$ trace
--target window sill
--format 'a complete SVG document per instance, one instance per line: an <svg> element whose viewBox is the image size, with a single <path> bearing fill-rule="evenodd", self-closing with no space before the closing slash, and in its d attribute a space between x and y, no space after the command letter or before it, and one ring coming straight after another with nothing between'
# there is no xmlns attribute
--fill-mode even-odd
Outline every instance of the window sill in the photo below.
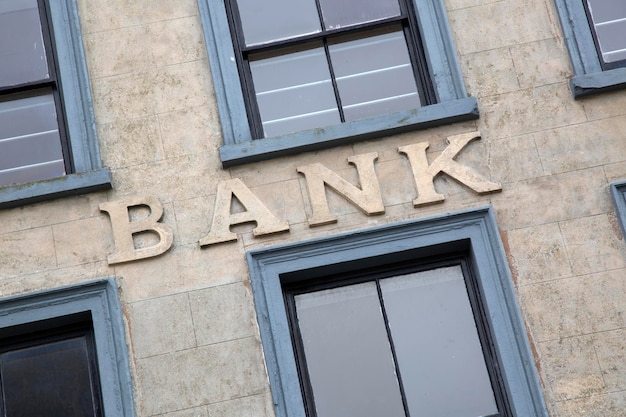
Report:
<svg viewBox="0 0 626 417"><path fill-rule="evenodd" d="M260 139L249 142L223 145L220 149L220 156L224 168L232 166L310 151L318 150L412 130L424 129L444 124L477 119L479 115L476 98L469 97L431 105L417 109L323 128L319 128L277 137Z"/></svg>
<svg viewBox="0 0 626 417"><path fill-rule="evenodd" d="M96 170L87 172L72 174L47 180L39 181L0 188L0 209L16 207L28 204L35 203L62 197L78 195L91 192L109 189L112 187L112 179L110 170L106 168Z"/></svg>
<svg viewBox="0 0 626 417"><path fill-rule="evenodd" d="M616 69L594 73L592 73L576 76L570 80L570 87L574 98L578 98L622 89L626 89L626 68L618 68Z"/></svg>

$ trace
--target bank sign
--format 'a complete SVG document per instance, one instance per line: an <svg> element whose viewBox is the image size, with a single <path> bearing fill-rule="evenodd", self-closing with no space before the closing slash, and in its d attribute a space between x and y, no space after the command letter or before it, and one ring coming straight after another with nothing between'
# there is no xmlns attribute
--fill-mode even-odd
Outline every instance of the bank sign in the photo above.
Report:
<svg viewBox="0 0 626 417"><path fill-rule="evenodd" d="M143 196L99 204L100 210L109 214L116 251L108 256L108 264L115 264L143 259L163 254L170 249L173 239L172 227L160 221L163 215L163 208L157 197ZM304 175L312 212L307 221L311 228L337 222L337 217L331 213L326 196L326 186L331 188L368 215L376 215L385 213L379 182L376 175L374 163L378 157L377 152L350 156L347 161L354 165L358 174L360 189L320 163L315 163L298 167L297 171ZM434 178L440 174L446 174L480 195L501 191L501 185L491 181L456 161L455 157L472 141L480 139L479 131L447 137L449 144L432 163L428 163L426 151L430 145L426 141L398 148L398 152L408 158L418 196L412 201L415 207L444 202L445 196L437 192L434 186ZM245 223L256 223L253 234L259 236L289 231L289 224L277 218L240 179L234 178L218 183L210 232L198 241L200 247L237 240L237 235L229 227ZM149 246L136 248L132 235L146 232L158 235L158 242ZM129 215L131 208L141 206L149 208L148 216L133 220ZM235 197L245 210L235 213L230 212Z"/></svg>

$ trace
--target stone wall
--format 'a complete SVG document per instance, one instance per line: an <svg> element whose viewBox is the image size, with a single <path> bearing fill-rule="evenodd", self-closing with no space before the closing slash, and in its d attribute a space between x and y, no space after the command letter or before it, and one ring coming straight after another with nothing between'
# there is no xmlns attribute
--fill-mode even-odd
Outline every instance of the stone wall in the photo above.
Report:
<svg viewBox="0 0 626 417"><path fill-rule="evenodd" d="M626 280L626 252L608 184L626 178L626 94L623 90L574 101L567 84L572 72L553 0L446 0L448 15L468 93L478 99L480 119L225 169L221 167L218 151L222 138L197 3L193 0L79 0L79 7L103 163L113 171L113 190L0 211L0 295L7 296L108 277L117 278L124 314L138 416L270 416L274 414L249 282L246 250L489 205L493 206L551 417L622 416L626 403ZM171 248L161 255L132 262L109 265L106 258L116 250L109 218L98 205L138 196L155 196L164 208L163 223L171 226L174 238ZM304 179L296 168L318 162L357 185L357 172L346 158L372 152L378 153L376 169L386 212L368 216L334 192L328 192L329 205L338 222L310 228L311 206ZM481 195L445 174L437 176L434 187L446 197L444 202L416 208L412 203L417 195L409 162L397 147L428 142L428 157L431 162L448 146L447 137L477 131L482 135L461 151L456 160L488 180L500 183L503 191ZM218 182L238 177L277 218L290 224L288 233L254 237L252 224L234 227L239 240L202 247L197 243L210 231ZM153 245L154 235L138 236L137 245Z"/></svg>

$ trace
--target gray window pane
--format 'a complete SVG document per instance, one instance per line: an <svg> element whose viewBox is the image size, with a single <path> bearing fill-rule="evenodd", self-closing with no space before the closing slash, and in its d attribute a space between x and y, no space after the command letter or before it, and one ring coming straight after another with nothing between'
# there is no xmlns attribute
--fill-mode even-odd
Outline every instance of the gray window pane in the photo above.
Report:
<svg viewBox="0 0 626 417"><path fill-rule="evenodd" d="M38 8L36 0L1 0L0 8L0 85L9 86L27 82L41 80L49 78L48 68L43 41L41 25Z"/></svg>
<svg viewBox="0 0 626 417"><path fill-rule="evenodd" d="M626 59L626 19L622 20L617 20L596 25L596 31L604 61L608 63Z"/></svg>
<svg viewBox="0 0 626 417"><path fill-rule="evenodd" d="M594 22L599 23L610 21L622 18L626 18L626 1L622 0L587 0L590 9L592 13ZM626 38L626 34L621 37Z"/></svg>
<svg viewBox="0 0 626 417"><path fill-rule="evenodd" d="M255 45L302 35L320 32L321 28L317 10L314 0L238 0L237 3L242 23L246 45Z"/></svg>
<svg viewBox="0 0 626 417"><path fill-rule="evenodd" d="M340 123L340 119L330 77L330 73L323 48L317 48L274 57L251 61L250 66L265 137L289 133L297 131Z"/></svg>
<svg viewBox="0 0 626 417"><path fill-rule="evenodd" d="M329 45L330 53L346 121L350 121L420 107L420 101L406 42L402 30L390 32L365 38Z"/></svg>
<svg viewBox="0 0 626 417"><path fill-rule="evenodd" d="M348 416L371 417L395 417L404 416L404 412L390 348L378 299L375 283L361 284L295 296L299 324L318 417L343 417Z"/></svg>
<svg viewBox="0 0 626 417"><path fill-rule="evenodd" d="M398 16L400 12L399 4L397 0L354 0L348 1L326 0L320 0L325 29L333 29L363 23L371 22L391 17Z"/></svg>
<svg viewBox="0 0 626 417"><path fill-rule="evenodd" d="M60 176L65 174L65 169L54 101L52 94L11 100L0 103L0 185L6 185L27 182Z"/></svg>
<svg viewBox="0 0 626 417"><path fill-rule="evenodd" d="M411 415L435 417L477 417L495 414L497 410L463 277L460 267L448 267L381 280L381 288L403 383Z"/></svg>

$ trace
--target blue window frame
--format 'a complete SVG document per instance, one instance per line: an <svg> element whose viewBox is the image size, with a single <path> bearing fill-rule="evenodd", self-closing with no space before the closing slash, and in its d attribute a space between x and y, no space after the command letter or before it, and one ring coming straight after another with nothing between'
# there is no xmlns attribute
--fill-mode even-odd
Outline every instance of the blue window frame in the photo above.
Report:
<svg viewBox="0 0 626 417"><path fill-rule="evenodd" d="M547 417L547 413L514 291L492 209L483 208L474 210L385 226L362 231L252 251L247 254L257 315L277 417L315 416L317 395L315 378L319 379L319 364L315 362L316 375L307 375L306 367L309 360L310 339L302 344L301 326L317 325L309 316L300 316L298 301L306 308L319 306L316 293L341 288L343 294L330 293L331 298L352 292L354 287L380 279L379 297L388 315L382 320L394 320L390 312L395 306L386 299L384 287L396 280L403 295L408 294L405 269L422 265L417 277L423 271L430 272L453 267L462 269L458 284L470 304L487 368L481 371L493 390L493 396L477 412L481 415L521 417ZM401 386L404 382L401 347L397 347L395 335L390 335L392 350L396 351ZM405 409L415 410L415 398L410 398L409 390L397 395L408 398L403 401ZM337 279L348 281L348 286L334 286ZM383 311L377 305L369 311ZM297 300L303 293L307 298ZM304 361L299 350L304 350ZM370 277L363 282L362 275ZM344 300L338 304L343 308ZM401 411L403 406L395 405Z"/></svg>
<svg viewBox="0 0 626 417"><path fill-rule="evenodd" d="M615 206L616 213L624 236L626 236L626 181L620 181L611 184L611 192Z"/></svg>
<svg viewBox="0 0 626 417"><path fill-rule="evenodd" d="M414 129L426 128L441 124L478 118L477 102L475 98L468 97L460 72L442 0L410 0L406 3L410 9L405 12L415 20L415 30L421 40L418 44L422 51L428 84L433 97L423 105L414 108L357 120L323 126L287 134L280 133L261 138L253 132L246 104L248 98L244 92L238 66L239 49L235 52L229 18L224 3L210 0L198 0L211 67L222 127L224 142L220 149L222 164L226 167L238 164L268 159L273 157L320 149Z"/></svg>
<svg viewBox="0 0 626 417"><path fill-rule="evenodd" d="M111 279L80 284L75 286L0 299L0 344L5 345L8 338L12 341L17 338L24 346L24 335L28 335L27 347L17 354L23 356L29 349L52 350L62 354L48 355L49 360L72 360L68 355L72 352L79 351L83 333L87 335L87 345L94 344L93 348L86 349L95 353L97 370L94 374L99 378L100 397L97 401L104 415L116 417L134 417L132 389L121 309L115 280ZM37 345L32 336L42 333L45 337L44 344ZM62 328L66 333L69 326L72 338L58 339L65 335L54 332ZM9 379L3 379L3 384L9 383ZM28 366L27 362L21 361L22 366ZM85 322L89 325L89 329L84 329ZM4 386L3 393L7 393L8 389ZM10 357L5 361L10 365ZM82 327L77 328L79 321ZM19 396L13 400L19 401ZM3 358L3 372L5 363Z"/></svg>
<svg viewBox="0 0 626 417"><path fill-rule="evenodd" d="M40 95L37 89L46 88L53 92L48 96L55 97L52 103L58 122L65 167L55 170L53 174L47 173L37 179L31 178L21 183L0 185L0 208L12 207L59 197L112 188L111 172L107 169L102 167L96 133L88 75L82 41L76 1L52 0L44 2L33 1L34 15L36 19L38 4L41 18L42 33L48 59L53 77L47 82L44 76L44 84L32 84L36 77L28 80L17 81L15 86L9 84L4 90L5 94L0 94L0 105L4 104L3 108L11 110L11 102L17 98L21 99L24 94L28 96L27 100L38 100L47 96ZM4 145L13 149L23 136L11 137L10 132L3 136L0 129L0 138L7 136ZM12 169L12 161L2 161L2 155L8 155L11 151L5 150L0 156L0 169ZM35 145L27 145L27 149L41 148ZM16 3L20 8L24 8L27 3ZM9 20L11 10L5 10ZM12 91L19 87L18 96ZM16 155L24 155L18 148ZM11 53L13 47L5 45ZM9 2L7 8L15 3Z"/></svg>
<svg viewBox="0 0 626 417"><path fill-rule="evenodd" d="M573 96L577 98L609 91L626 88L626 68L623 60L616 69L614 65L608 65L604 61L595 36L593 16L589 16L586 9L587 6L593 8L595 2L585 3L589 0L555 0L566 44L569 52L575 75L570 81L570 86ZM619 5L623 12L623 2L616 1L614 5ZM611 35L617 42L621 40ZM623 32L622 39L626 36Z"/></svg>

